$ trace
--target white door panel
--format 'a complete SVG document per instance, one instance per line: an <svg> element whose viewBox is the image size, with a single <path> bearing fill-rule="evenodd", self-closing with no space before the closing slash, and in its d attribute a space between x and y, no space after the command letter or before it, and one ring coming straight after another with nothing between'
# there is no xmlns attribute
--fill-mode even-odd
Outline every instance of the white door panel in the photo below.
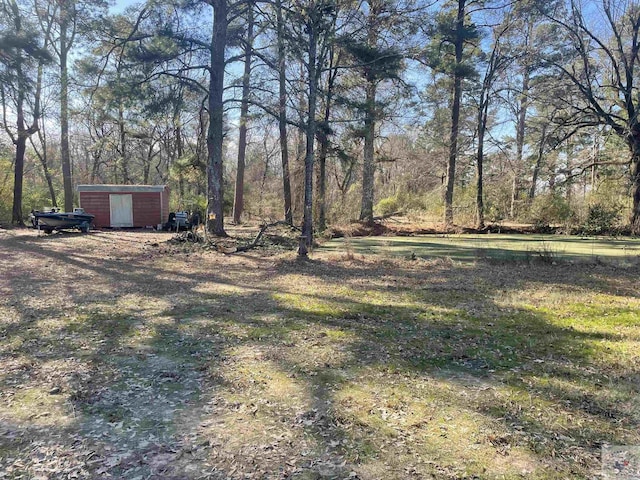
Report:
<svg viewBox="0 0 640 480"><path fill-rule="evenodd" d="M132 198L132 194L110 194L110 219L111 227L133 227L133 219Z"/></svg>

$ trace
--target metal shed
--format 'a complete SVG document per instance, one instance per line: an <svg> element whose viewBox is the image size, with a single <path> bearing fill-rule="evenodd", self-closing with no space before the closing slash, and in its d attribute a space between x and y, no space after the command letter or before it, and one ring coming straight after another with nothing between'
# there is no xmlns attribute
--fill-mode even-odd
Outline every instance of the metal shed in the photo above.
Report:
<svg viewBox="0 0 640 480"><path fill-rule="evenodd" d="M169 188L165 185L78 185L77 189L79 194L79 204L86 212L94 215L94 227L114 227L118 228L125 227L154 227L165 222L168 215Z"/></svg>

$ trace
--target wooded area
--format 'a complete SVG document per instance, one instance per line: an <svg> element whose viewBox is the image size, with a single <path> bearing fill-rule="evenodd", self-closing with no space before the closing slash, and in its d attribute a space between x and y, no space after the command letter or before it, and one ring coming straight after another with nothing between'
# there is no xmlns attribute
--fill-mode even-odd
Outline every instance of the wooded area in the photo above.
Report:
<svg viewBox="0 0 640 480"><path fill-rule="evenodd" d="M30 209L58 205L73 208L76 184L167 184L172 188L173 208L205 211L209 233L225 235L225 215L238 223L250 218L302 225L301 255L327 225L358 219L370 224L375 216L395 212L441 219L445 227L511 220L543 225L564 224L592 234L615 230L640 234L640 127L637 114L640 5L631 0L502 2L489 0L426 1L260 0L150 0L114 14L103 1L0 0L0 75L3 134L0 139L0 220L21 225Z"/></svg>

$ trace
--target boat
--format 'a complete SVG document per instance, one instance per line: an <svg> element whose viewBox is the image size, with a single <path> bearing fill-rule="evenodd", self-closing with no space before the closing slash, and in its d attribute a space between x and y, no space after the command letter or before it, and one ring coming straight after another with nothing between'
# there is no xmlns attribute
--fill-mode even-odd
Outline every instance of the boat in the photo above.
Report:
<svg viewBox="0 0 640 480"><path fill-rule="evenodd" d="M47 212L41 211L31 211L31 220L34 227L47 233L51 233L55 230L73 229L77 229L84 233L88 233L92 222L95 216L87 213L81 208L75 208L73 212L60 212L56 209Z"/></svg>

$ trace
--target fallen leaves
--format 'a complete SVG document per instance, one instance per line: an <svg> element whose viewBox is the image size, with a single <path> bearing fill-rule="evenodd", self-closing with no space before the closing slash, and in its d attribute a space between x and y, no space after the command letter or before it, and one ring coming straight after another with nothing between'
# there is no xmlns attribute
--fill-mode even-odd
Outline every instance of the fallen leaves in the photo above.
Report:
<svg viewBox="0 0 640 480"><path fill-rule="evenodd" d="M469 475L503 476L587 473L598 463L594 455L603 438L640 442L634 424L636 359L632 350L604 355L599 347L618 348L637 332L632 321L613 336L598 338L593 326L583 330L575 315L550 313L549 298L554 294L598 300L589 287L572 285L572 271L553 273L562 287L546 286L543 295L532 295L536 271L492 265L463 266L448 262L322 259L301 264L284 255L265 258L262 253L225 257L190 244L166 244L169 235L137 232L100 232L86 236L59 235L54 238L2 236L0 254L9 259L11 274L0 278L0 478L168 480L223 479L361 479L454 478ZM624 281L603 270L598 281L632 290L637 275L629 271ZM638 298L625 299L625 316L632 317ZM571 330L553 323L571 320Z"/></svg>

